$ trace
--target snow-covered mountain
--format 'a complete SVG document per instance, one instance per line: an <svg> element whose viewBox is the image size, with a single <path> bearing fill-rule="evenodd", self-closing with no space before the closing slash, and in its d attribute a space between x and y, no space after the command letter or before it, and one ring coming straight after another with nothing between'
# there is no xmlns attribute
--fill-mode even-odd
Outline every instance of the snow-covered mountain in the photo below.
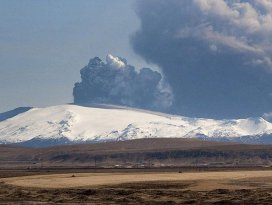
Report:
<svg viewBox="0 0 272 205"><path fill-rule="evenodd" d="M209 140L234 141L252 143L272 143L272 124L261 118L255 118L231 120L219 120L195 118L190 118L179 116L170 115L114 106L106 106L86 107L74 105L60 105L56 106L43 108L34 108L10 118L0 122L0 143L4 144L17 143L28 145L34 145L43 146L68 143L89 142L100 142L122 140L128 140L142 138L203 138Z"/></svg>

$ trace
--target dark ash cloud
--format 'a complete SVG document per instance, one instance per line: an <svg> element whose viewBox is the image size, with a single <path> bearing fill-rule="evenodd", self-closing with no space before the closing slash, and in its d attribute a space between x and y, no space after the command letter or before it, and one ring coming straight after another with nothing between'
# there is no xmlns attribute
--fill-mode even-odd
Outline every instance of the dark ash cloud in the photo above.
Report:
<svg viewBox="0 0 272 205"><path fill-rule="evenodd" d="M141 21L141 29L134 34L131 40L134 50L147 61L158 65L162 68L166 78L173 90L175 101L171 111L184 115L201 117L224 118L259 116L266 112L271 112L272 97L272 1L264 0L168 0L138 0L137 13Z"/></svg>
<svg viewBox="0 0 272 205"><path fill-rule="evenodd" d="M142 68L138 73L133 66L127 64L126 60L119 57L115 57L109 54L106 59L106 64L100 58L96 57L90 60L89 64L80 71L82 82L76 83L73 92L75 104L87 104L94 103L111 104L128 106L154 110L166 111L172 105L173 97L171 91L163 80L161 74L148 68Z"/></svg>

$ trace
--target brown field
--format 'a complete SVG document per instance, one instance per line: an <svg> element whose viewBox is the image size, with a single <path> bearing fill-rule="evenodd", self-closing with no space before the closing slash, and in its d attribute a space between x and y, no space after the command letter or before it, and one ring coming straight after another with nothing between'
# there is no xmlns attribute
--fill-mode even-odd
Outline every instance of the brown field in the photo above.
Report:
<svg viewBox="0 0 272 205"><path fill-rule="evenodd" d="M6 177L0 178L0 204L272 204L272 171L268 170L264 171L247 171L216 171L194 172L148 172L133 172L129 173L125 172L109 173L75 173L40 175L13 177Z"/></svg>
<svg viewBox="0 0 272 205"><path fill-rule="evenodd" d="M0 146L0 204L85 204L122 204L126 205L143 204L155 205L160 204L245 204L272 204L272 145L249 145L233 143L213 142L188 139L145 139L123 142L118 142L95 144L71 145L43 148L26 148L15 146Z"/></svg>
<svg viewBox="0 0 272 205"><path fill-rule="evenodd" d="M159 181L163 183L164 181L168 182L187 181L197 181L198 183L194 186L192 186L195 190L195 186L202 189L200 190L204 191L211 188L210 186L206 187L204 186L201 188L200 184L204 183L208 185L213 184L217 184L218 188L238 188L241 186L230 185L227 183L231 180L235 181L244 179L249 180L258 178L269 179L271 182L266 182L266 186L270 184L272 188L272 171L222 171L220 172L206 172L184 173L138 173L78 173L73 175L73 178L71 174L62 174L40 175L17 177L2 179L1 181L7 184L25 187L46 188L62 188L91 187L95 187L107 185L122 184L127 183L150 182L154 182Z"/></svg>

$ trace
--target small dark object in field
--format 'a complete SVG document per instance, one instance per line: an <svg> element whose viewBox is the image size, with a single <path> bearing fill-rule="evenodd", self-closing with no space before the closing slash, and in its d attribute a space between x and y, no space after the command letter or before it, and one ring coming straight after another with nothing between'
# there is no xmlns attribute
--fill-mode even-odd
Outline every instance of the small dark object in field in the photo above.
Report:
<svg viewBox="0 0 272 205"><path fill-rule="evenodd" d="M96 191L91 189L87 189L89 190L84 190L80 193L83 195L92 195L96 194Z"/></svg>
<svg viewBox="0 0 272 205"><path fill-rule="evenodd" d="M177 172L180 173L182 173L182 171Z"/></svg>
<svg viewBox="0 0 272 205"><path fill-rule="evenodd" d="M71 177L75 177L74 173Z"/></svg>

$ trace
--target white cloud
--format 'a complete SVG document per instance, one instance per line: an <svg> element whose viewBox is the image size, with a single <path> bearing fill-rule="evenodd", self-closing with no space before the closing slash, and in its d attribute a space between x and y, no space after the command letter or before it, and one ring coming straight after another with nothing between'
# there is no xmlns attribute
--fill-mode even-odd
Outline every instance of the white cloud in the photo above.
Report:
<svg viewBox="0 0 272 205"><path fill-rule="evenodd" d="M113 55L109 54L108 54L106 58L106 62L111 66L114 68L119 68L117 69L125 68L126 66L126 62L122 61L119 57L114 57Z"/></svg>
<svg viewBox="0 0 272 205"><path fill-rule="evenodd" d="M267 11L270 11L271 13L272 9L272 1L270 0L255 0L257 5L263 6L261 7Z"/></svg>
<svg viewBox="0 0 272 205"><path fill-rule="evenodd" d="M251 53L253 60L252 62L261 62L272 70L272 49L271 45L272 41L272 0L250 0L246 1L236 0L194 0L187 4L190 6L185 9L190 8L192 13L197 13L198 23L189 24L185 26L183 25L176 36L180 38L185 38L193 36L196 38L208 41L209 44L217 47L222 46L228 47L239 52Z"/></svg>
<svg viewBox="0 0 272 205"><path fill-rule="evenodd" d="M250 0L246 2L238 0L234 1L230 0L194 0L194 6L198 7L202 14L226 21L231 25L237 27L237 29L244 29L243 31L248 33L263 32L272 31L272 27L270 23L271 23L272 11L272 2L265 0ZM260 11L260 7L262 7L263 12Z"/></svg>
<svg viewBox="0 0 272 205"><path fill-rule="evenodd" d="M199 7L204 13L205 14L209 15L211 14L222 17L231 18L235 18L239 16L239 13L235 10L231 9L224 0L194 0L195 5Z"/></svg>

